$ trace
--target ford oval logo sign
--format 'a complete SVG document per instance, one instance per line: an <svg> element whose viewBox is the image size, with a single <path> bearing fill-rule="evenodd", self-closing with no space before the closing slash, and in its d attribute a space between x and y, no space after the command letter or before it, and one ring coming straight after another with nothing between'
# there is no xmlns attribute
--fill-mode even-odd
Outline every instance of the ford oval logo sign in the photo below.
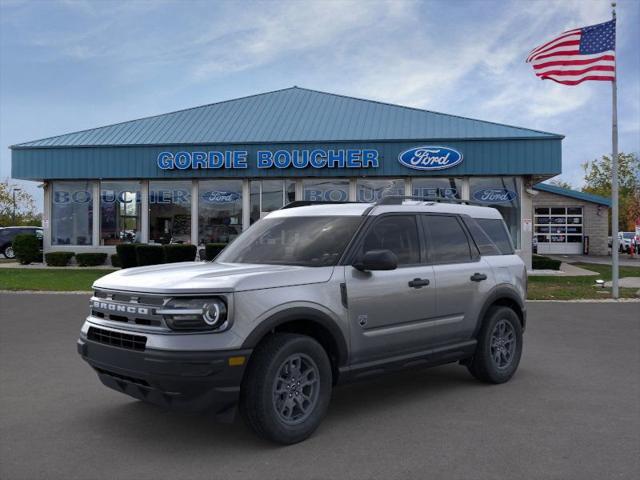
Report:
<svg viewBox="0 0 640 480"><path fill-rule="evenodd" d="M216 191L210 191L204 192L201 196L202 200L208 203L230 203L236 201L240 199L240 195L236 192Z"/></svg>
<svg viewBox="0 0 640 480"><path fill-rule="evenodd" d="M401 164L409 168L420 170L437 170L451 168L461 163L463 159L463 155L459 152L451 148L438 146L422 146L412 148L400 153L398 159Z"/></svg>
<svg viewBox="0 0 640 480"><path fill-rule="evenodd" d="M507 203L512 201L517 198L517 193L513 191L507 189L493 188L486 188L474 192L473 197L476 201L486 203Z"/></svg>

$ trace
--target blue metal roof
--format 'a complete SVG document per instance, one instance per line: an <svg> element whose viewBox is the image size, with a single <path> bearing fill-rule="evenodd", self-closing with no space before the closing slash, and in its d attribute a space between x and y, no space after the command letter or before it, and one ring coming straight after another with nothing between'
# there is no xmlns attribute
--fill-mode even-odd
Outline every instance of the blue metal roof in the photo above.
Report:
<svg viewBox="0 0 640 480"><path fill-rule="evenodd" d="M425 140L540 139L562 139L561 135L401 106L333 94L296 87L285 89L101 127L14 145L11 149L22 149L62 147L115 146L188 145L356 141L368 142Z"/></svg>
<svg viewBox="0 0 640 480"><path fill-rule="evenodd" d="M559 187L554 185L543 183L539 183L532 187L536 190L542 191L575 199L611 207L611 200L608 198L588 193Z"/></svg>

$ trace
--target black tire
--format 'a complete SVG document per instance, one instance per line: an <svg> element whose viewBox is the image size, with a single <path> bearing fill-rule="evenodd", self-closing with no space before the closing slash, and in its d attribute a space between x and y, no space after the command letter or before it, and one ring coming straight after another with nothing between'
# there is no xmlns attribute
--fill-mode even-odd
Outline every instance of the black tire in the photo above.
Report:
<svg viewBox="0 0 640 480"><path fill-rule="evenodd" d="M323 347L311 337L288 333L278 333L268 337L255 349L241 386L240 411L243 418L249 427L261 437L280 444L293 444L306 439L314 432L321 422L328 408L332 386L332 373L330 361ZM299 387L301 381L296 381L296 374L299 380L306 376L317 378L312 385ZM302 370L287 368L295 363L295 358L301 358ZM278 411L277 404L284 407L285 414L282 410ZM304 411L303 402L308 402ZM290 418L285 418L286 414L290 414ZM293 406L287 407L289 401ZM305 371L305 362L308 367Z"/></svg>
<svg viewBox="0 0 640 480"><path fill-rule="evenodd" d="M476 352L467 366L470 373L478 380L489 383L498 384L506 382L513 376L517 369L520 361L523 345L522 328L519 317L511 308L499 306L489 308L477 339L478 343ZM513 348L504 339L509 338L509 332L514 341ZM501 336L499 332L503 326L506 334Z"/></svg>

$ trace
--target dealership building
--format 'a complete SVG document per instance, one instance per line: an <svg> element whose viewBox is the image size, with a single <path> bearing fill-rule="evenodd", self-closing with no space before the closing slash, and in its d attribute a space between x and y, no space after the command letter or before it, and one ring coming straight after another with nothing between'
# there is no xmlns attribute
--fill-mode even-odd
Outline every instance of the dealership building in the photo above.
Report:
<svg viewBox="0 0 640 480"><path fill-rule="evenodd" d="M537 184L561 172L561 135L295 87L19 144L12 146L12 177L44 183L44 250L115 252L115 245L123 242L162 243L228 243L262 216L294 200L372 202L388 194L469 200L501 210L520 256L530 265L534 234L540 253L581 253L588 240L590 252L606 254L607 199ZM536 206L537 199L544 199L544 205Z"/></svg>

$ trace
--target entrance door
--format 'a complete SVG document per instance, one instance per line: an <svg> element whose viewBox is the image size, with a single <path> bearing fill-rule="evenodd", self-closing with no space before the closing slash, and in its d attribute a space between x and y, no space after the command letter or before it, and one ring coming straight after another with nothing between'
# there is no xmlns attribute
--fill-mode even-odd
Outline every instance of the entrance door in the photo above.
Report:
<svg viewBox="0 0 640 480"><path fill-rule="evenodd" d="M362 272L350 266L345 267L351 337L352 359L356 363L390 356L401 353L426 349L430 335L429 322L436 316L436 310L433 268L424 263L416 215L393 215L377 217L365 233L357 249L356 258L369 250L388 249L395 253L398 258L398 268L390 271Z"/></svg>

